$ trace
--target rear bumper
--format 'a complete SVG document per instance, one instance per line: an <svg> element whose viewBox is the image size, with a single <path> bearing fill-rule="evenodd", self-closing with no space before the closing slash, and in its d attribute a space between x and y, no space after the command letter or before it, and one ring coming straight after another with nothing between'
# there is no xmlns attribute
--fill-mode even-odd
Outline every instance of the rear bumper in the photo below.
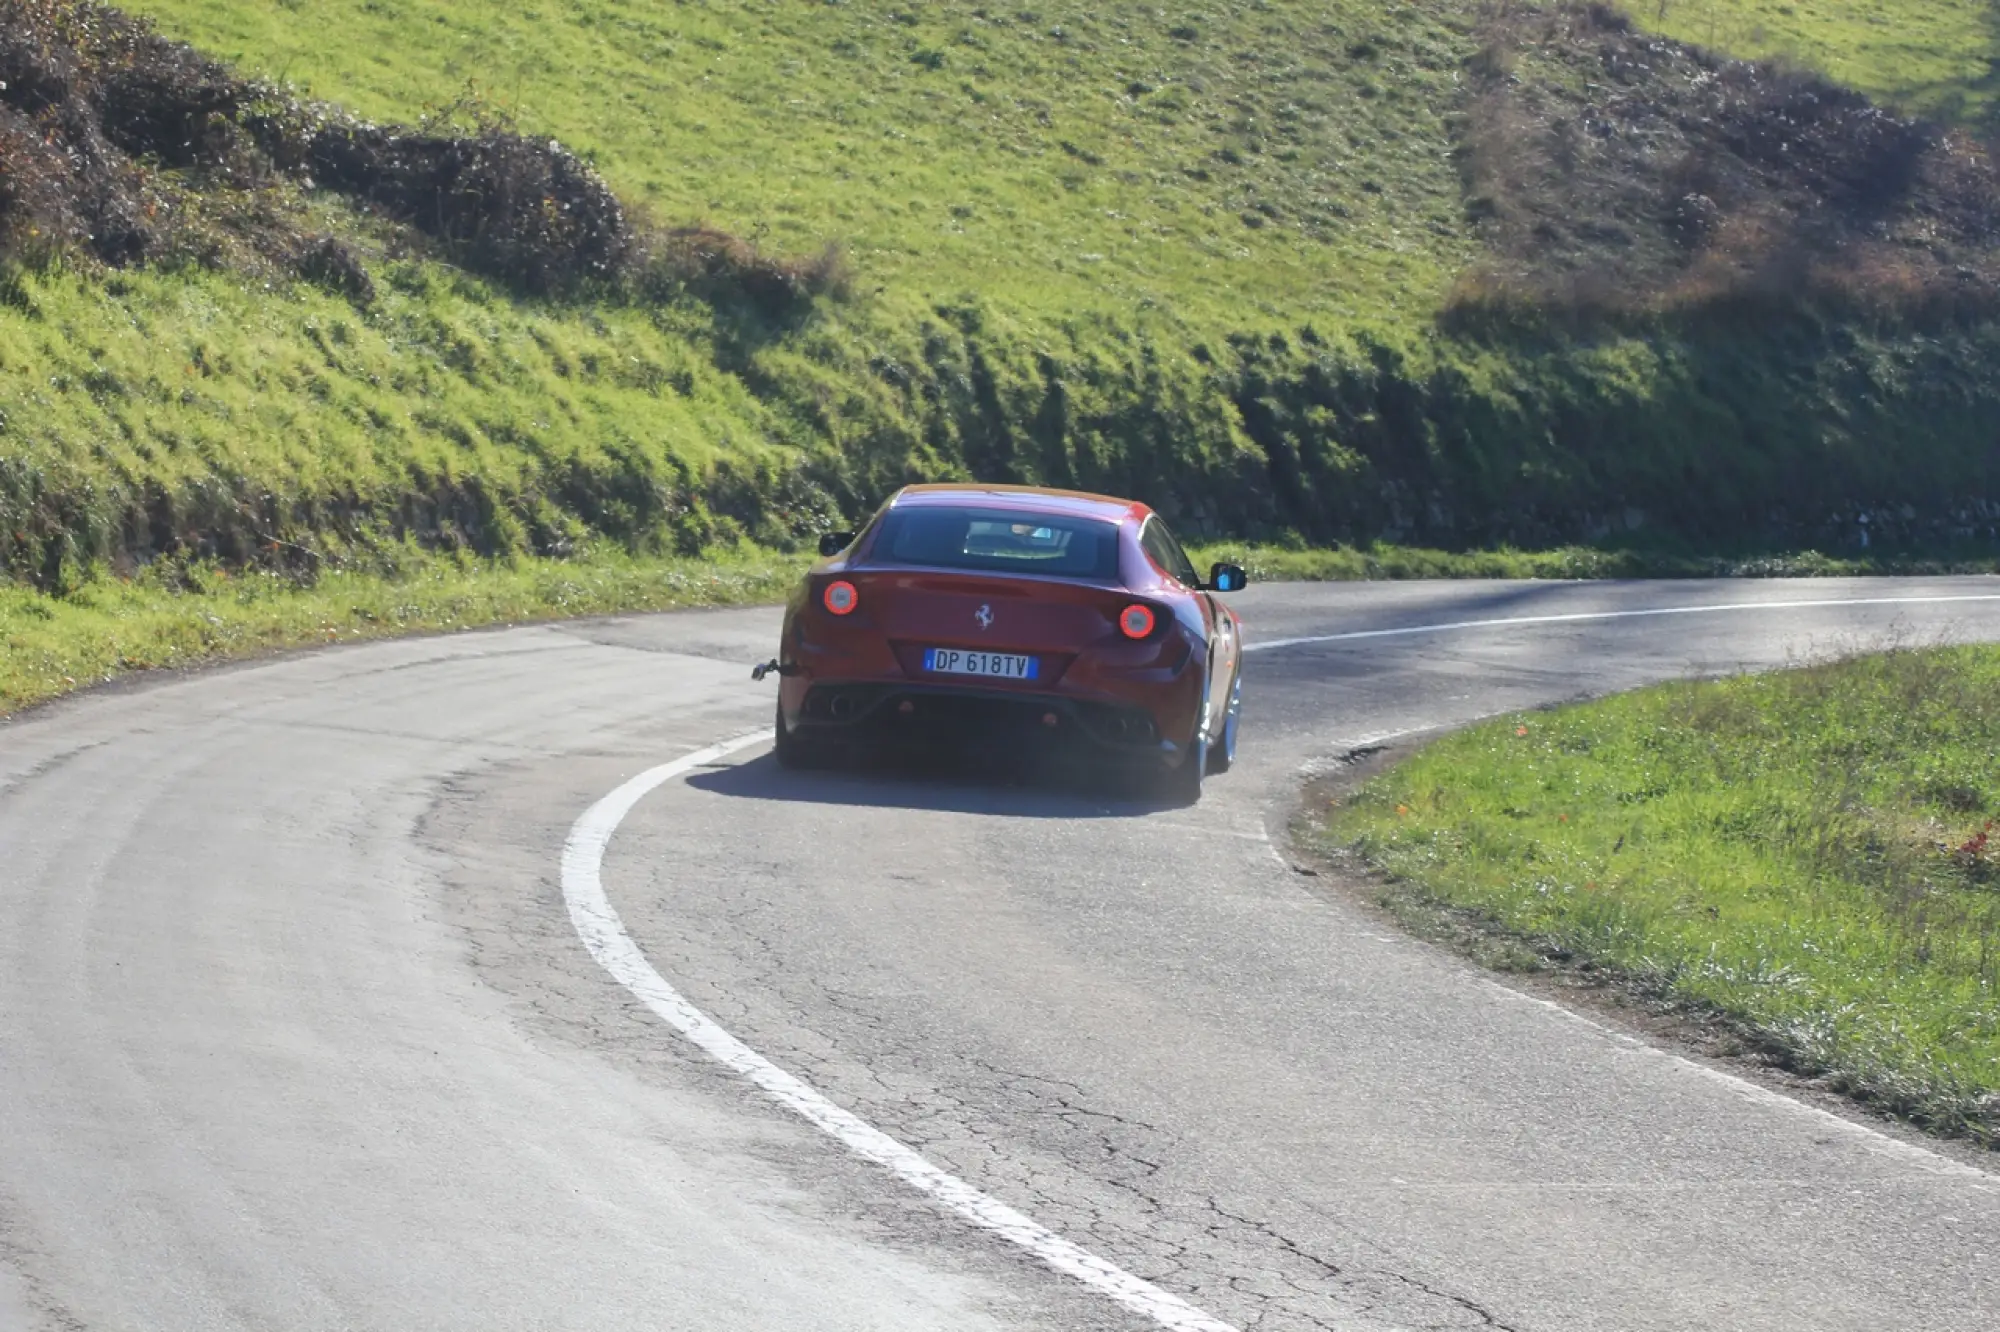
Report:
<svg viewBox="0 0 2000 1332"><path fill-rule="evenodd" d="M1184 747L1163 735L1156 714L1142 705L1053 693L924 682L814 682L807 685L792 727L818 737L914 747L987 744L1067 748L1109 759L1169 767L1179 762Z"/></svg>

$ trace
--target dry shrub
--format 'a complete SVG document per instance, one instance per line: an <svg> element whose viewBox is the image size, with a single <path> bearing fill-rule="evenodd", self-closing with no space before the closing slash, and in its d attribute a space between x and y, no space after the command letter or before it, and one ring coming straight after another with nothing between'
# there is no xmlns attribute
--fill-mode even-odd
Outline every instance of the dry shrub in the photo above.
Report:
<svg viewBox="0 0 2000 1332"><path fill-rule="evenodd" d="M1987 151L1966 136L1887 112L1857 93L1775 64L1727 60L1701 49L1636 33L1623 16L1602 6L1507 9L1492 16L1486 45L1474 60L1458 155L1467 207L1490 255L1479 276L1460 283L1445 313L1456 324L1554 314L1584 318L1667 312L1778 313L1811 301L1924 320L1982 317L2000 306L2000 178Z"/></svg>
<svg viewBox="0 0 2000 1332"><path fill-rule="evenodd" d="M846 296L851 283L851 273L843 250L831 244L815 256L803 259L770 256L748 241L708 226L697 225L660 231L647 238L644 269L647 286L690 290L710 301L744 301L768 318L788 318L820 295Z"/></svg>
<svg viewBox="0 0 2000 1332"><path fill-rule="evenodd" d="M619 275L634 241L620 203L600 176L556 141L529 138L495 126L461 137L404 133L375 126L337 124L317 131L307 147L306 164L318 184L364 201L438 239L461 265L539 294L568 290L584 279L607 279Z"/></svg>
<svg viewBox="0 0 2000 1332"><path fill-rule="evenodd" d="M363 305L373 302L374 284L365 267L353 251L337 238L329 235L303 238L292 260L292 265L300 275L319 286Z"/></svg>
<svg viewBox="0 0 2000 1332"><path fill-rule="evenodd" d="M129 264L169 253L182 238L184 186L161 171L195 171L226 185L240 185L257 170L236 118L254 91L217 63L155 34L146 24L103 5L57 0L0 0L0 241L15 254L72 250L111 264Z"/></svg>
<svg viewBox="0 0 2000 1332"><path fill-rule="evenodd" d="M748 303L767 316L790 317L820 294L844 291L847 270L837 249L804 260L776 257L709 227L636 230L608 184L560 142L523 135L479 107L458 106L416 129L367 124L236 77L226 68L111 7L72 0L0 0L0 258L33 261L68 253L116 266L163 259L281 269L365 303L374 287L359 257L340 240L309 230L300 197L309 188L335 191L431 238L461 266L537 295L620 288L643 295L671 289Z"/></svg>

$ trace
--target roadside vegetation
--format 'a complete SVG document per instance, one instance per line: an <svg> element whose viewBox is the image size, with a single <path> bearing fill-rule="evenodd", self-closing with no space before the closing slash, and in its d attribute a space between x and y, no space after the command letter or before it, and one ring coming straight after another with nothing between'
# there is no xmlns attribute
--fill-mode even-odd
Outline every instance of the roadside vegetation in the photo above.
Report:
<svg viewBox="0 0 2000 1332"><path fill-rule="evenodd" d="M2000 724L2000 648L1900 649L1719 682L1679 683L1558 710L1500 718L1434 742L1326 809L1320 836L1336 856L1357 858L1379 872L1382 900L1412 924L1449 936L1501 967L1556 971L1621 990L1688 1020L1718 1048L1767 1061L1941 1133L2000 1142Z"/></svg>
<svg viewBox="0 0 2000 1332"><path fill-rule="evenodd" d="M1452 0L1225 0L1182 12L1124 0L1011 7L600 0L524 11L416 0L140 0L125 11L71 0L0 0L0 580L57 603L165 567L206 566L305 590L327 573L396 582L412 548L460 571L580 560L659 565L748 547L795 556L908 480L970 478L1064 484L1146 497L1198 542L1255 542L1290 574L1716 572L1989 565L1999 542L2000 188L1981 130L1983 74L1959 61L1955 120L1910 120L1944 103L1906 94L1987 10L1973 0L1896 0L1936 21L1899 26L1897 43L1845 42L1841 6L1801 2L1790 16L1819 36L1780 66L1748 65L1646 33L1612 9ZM1889 111L1811 74L1812 51L1888 101ZM1638 5L1637 21L1690 37L1683 8ZM1765 54L1754 31L1718 26L1723 51Z"/></svg>
<svg viewBox="0 0 2000 1332"><path fill-rule="evenodd" d="M155 564L131 579L96 579L60 599L0 583L0 716L136 671L174 669L253 657L277 650L594 615L756 603L782 599L800 573L800 561L753 548L695 558L635 559L614 552L558 562L525 560L511 564L449 558L408 547L394 575L334 570L304 584L272 570L201 564Z"/></svg>

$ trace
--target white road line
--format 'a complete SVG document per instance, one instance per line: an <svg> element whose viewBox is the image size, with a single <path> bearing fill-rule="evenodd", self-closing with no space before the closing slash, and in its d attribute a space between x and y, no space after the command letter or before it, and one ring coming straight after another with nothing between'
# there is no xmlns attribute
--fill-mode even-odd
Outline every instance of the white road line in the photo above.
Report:
<svg viewBox="0 0 2000 1332"><path fill-rule="evenodd" d="M1336 741L1334 745L1336 749L1344 749L1351 754L1357 751L1385 746L1398 740L1423 733L1427 731L1438 729L1436 723L1392 732L1381 733L1362 738Z"/></svg>
<svg viewBox="0 0 2000 1332"><path fill-rule="evenodd" d="M1433 634L1479 628L1560 624L1667 616L1825 607L1830 608L1888 605L1923 605L1949 603L2000 602L2000 593L1839 599L1811 599L1719 604L1473 620L1290 638L1244 644L1242 652L1251 653L1300 646Z"/></svg>
<svg viewBox="0 0 2000 1332"><path fill-rule="evenodd" d="M1062 1238L1023 1213L933 1165L914 1150L874 1128L739 1041L683 997L652 966L624 928L602 885L602 857L617 828L643 797L670 780L773 737L768 729L731 739L640 773L594 804L575 822L562 854L562 889L574 927L599 964L657 1015L709 1055L759 1087L775 1101L936 1200L972 1224L1013 1243L1047 1264L1172 1332L1239 1332L1185 1301Z"/></svg>

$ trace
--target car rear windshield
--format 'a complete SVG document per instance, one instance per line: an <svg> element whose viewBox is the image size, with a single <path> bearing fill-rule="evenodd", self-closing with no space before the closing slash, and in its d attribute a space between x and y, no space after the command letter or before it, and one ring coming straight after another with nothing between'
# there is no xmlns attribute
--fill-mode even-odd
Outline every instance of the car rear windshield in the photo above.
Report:
<svg viewBox="0 0 2000 1332"><path fill-rule="evenodd" d="M869 557L874 563L957 568L1114 582L1119 573L1117 529L1114 523L1083 518L968 507L927 506L893 509L885 516Z"/></svg>

